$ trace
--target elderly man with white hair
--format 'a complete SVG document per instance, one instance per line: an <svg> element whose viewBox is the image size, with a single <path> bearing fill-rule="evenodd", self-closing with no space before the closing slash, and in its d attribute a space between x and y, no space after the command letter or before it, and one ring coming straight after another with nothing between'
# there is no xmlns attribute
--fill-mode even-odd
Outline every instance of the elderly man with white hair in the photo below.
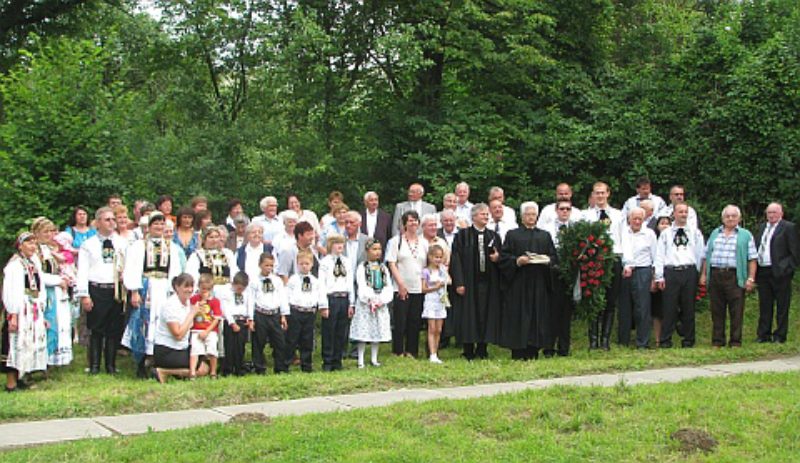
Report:
<svg viewBox="0 0 800 463"><path fill-rule="evenodd" d="M364 194L363 203L364 201L364 208L360 213L361 218L360 231L368 237L377 239L381 243L382 249L385 250L386 244L392 235L392 216L379 207L379 197L377 193L373 191L369 191Z"/></svg>
<svg viewBox="0 0 800 463"><path fill-rule="evenodd" d="M469 201L470 189L469 185L465 182L460 182L455 186L456 205L455 212L458 218L463 221L468 225L472 224L471 217L471 210L474 204Z"/></svg>
<svg viewBox="0 0 800 463"><path fill-rule="evenodd" d="M538 358L539 350L552 345L554 319L551 304L552 285L551 266L557 263L557 253L550 234L546 231L536 227L539 209L537 203L530 201L520 205L521 226L508 232L502 249L501 268L505 280L509 282L508 290L504 294L505 303L502 318L500 345L511 350L513 360L529 360Z"/></svg>
<svg viewBox="0 0 800 463"><path fill-rule="evenodd" d="M651 314L651 298L650 291L653 281L653 267L656 251L657 238L654 231L644 226L645 210L635 206L630 211L628 215L628 225L624 227L620 237L622 241L622 279L620 291L618 321L618 343L623 346L627 346L630 341L630 333L635 320L636 332L636 348L641 349L647 349L652 325Z"/></svg>
<svg viewBox="0 0 800 463"><path fill-rule="evenodd" d="M401 226L400 221L403 214L407 211L412 210L416 211L419 217L432 213L437 213L436 208L433 204L423 201L425 191L423 186L417 182L409 186L407 196L408 200L397 204L394 213L392 221L393 235L398 235L401 231Z"/></svg>
<svg viewBox="0 0 800 463"><path fill-rule="evenodd" d="M278 200L273 196L266 196L260 201L259 206L263 213L253 218L251 223L257 223L262 226L263 234L262 241L263 239L264 244L271 244L273 239L276 234L283 230L283 223L278 216Z"/></svg>
<svg viewBox="0 0 800 463"><path fill-rule="evenodd" d="M728 347L740 347L741 343L745 292L752 292L755 287L755 278L758 255L752 234L746 229L739 227L741 216L740 209L734 205L728 205L723 209L721 216L723 224L712 231L708 239L706 250L706 257L700 277L700 285L707 283L712 319L712 346L721 347L726 345L725 327L727 314L730 313L730 336L727 343Z"/></svg>
<svg viewBox="0 0 800 463"><path fill-rule="evenodd" d="M450 272L456 296L452 302L455 313L454 325L456 338L463 347L463 355L468 361L475 358L484 359L488 357L487 344L497 340L501 302L500 274L498 265L501 243L499 236L487 228L489 216L488 206L482 202L473 206L471 216L473 225L459 231L454 240L450 260Z"/></svg>
<svg viewBox="0 0 800 463"><path fill-rule="evenodd" d="M237 267L248 275L251 281L256 281L260 275L259 260L261 254L266 252L271 253L273 249L272 245L263 243L262 239L263 233L263 228L261 223L251 222L245 230L246 242L238 248L235 255Z"/></svg>

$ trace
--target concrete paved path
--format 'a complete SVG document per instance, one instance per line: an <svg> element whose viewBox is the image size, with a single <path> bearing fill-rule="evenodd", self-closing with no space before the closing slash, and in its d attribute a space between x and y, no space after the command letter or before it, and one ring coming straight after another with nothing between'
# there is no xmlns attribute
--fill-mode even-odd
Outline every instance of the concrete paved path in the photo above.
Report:
<svg viewBox="0 0 800 463"><path fill-rule="evenodd" d="M152 431L163 431L215 423L224 423L239 413L260 413L270 417L351 410L360 408L385 406L402 401L415 401L420 402L439 399L463 399L489 396L531 389L539 389L562 385L573 386L597 386L610 387L623 382L628 385L649 384L681 381L705 377L721 377L750 372L777 372L800 371L800 355L781 359L690 367L680 367L631 372L603 374L443 388L405 389L247 404L201 409L140 414L13 423L0 425L0 450L16 447L68 441L78 439L140 434Z"/></svg>

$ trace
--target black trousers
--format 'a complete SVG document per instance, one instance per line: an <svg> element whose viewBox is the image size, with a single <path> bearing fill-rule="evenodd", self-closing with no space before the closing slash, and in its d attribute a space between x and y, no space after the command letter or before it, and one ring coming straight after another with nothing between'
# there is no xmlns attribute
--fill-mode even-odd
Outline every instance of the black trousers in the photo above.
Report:
<svg viewBox="0 0 800 463"><path fill-rule="evenodd" d="M665 287L662 294L662 308L663 316L659 347L671 347L673 334L679 319L681 326L680 334L683 336L682 347L692 347L695 343L695 300L698 284L698 272L696 267L692 266L686 269L676 270L665 267L664 272Z"/></svg>
<svg viewBox="0 0 800 463"><path fill-rule="evenodd" d="M401 300L398 294L395 294L393 306L393 319L392 346L394 354L410 353L412 356L417 357L419 346L419 336L422 320L421 316L423 308L423 294L408 294L407 300Z"/></svg>
<svg viewBox="0 0 800 463"><path fill-rule="evenodd" d="M323 370L329 371L342 369L342 362L343 352L347 342L347 337L350 321L348 315L349 301L347 297L336 297L328 296L329 310L328 318L322 318L321 323L321 337L323 364Z"/></svg>
<svg viewBox="0 0 800 463"><path fill-rule="evenodd" d="M756 282L758 287L759 303L759 318L757 332L758 340L785 342L787 338L789 312L791 300L791 284L794 274L778 277L773 275L772 268L759 266L756 275ZM773 314L775 315L776 329L772 331Z"/></svg>
<svg viewBox="0 0 800 463"><path fill-rule="evenodd" d="M313 371L312 361L312 357L314 342L314 327L316 316L316 312L302 312L292 309L288 322L288 327L286 341L286 346L298 346L300 353L301 367L302 371L309 372ZM291 362L291 355L285 355L284 362L286 372Z"/></svg>
<svg viewBox="0 0 800 463"><path fill-rule="evenodd" d="M111 288L102 288L89 284L89 295L93 303L93 307L91 311L87 313L87 326L93 335L98 335L110 338L117 339L121 338L125 327L125 317L123 313L123 303L114 300L114 290Z"/></svg>
<svg viewBox="0 0 800 463"><path fill-rule="evenodd" d="M557 352L559 356L565 356L569 355L571 340L571 323L574 310L575 304L571 297L566 293L566 286L560 278L553 278L553 284L554 290L552 294L552 307L550 325L547 329L553 333L552 340L544 350L547 355Z"/></svg>
<svg viewBox="0 0 800 463"><path fill-rule="evenodd" d="M239 328L239 332L234 332L229 324L225 321L223 331L223 340L225 351L225 356L222 363L222 371L223 375L229 375L231 374L239 376L245 374L244 365L244 361L248 332L248 328L246 320L238 320L234 322Z"/></svg>

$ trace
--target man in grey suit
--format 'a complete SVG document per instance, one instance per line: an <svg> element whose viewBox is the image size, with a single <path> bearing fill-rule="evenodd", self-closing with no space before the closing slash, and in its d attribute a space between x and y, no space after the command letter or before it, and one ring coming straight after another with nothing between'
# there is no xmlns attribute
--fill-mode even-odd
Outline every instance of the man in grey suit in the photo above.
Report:
<svg viewBox="0 0 800 463"><path fill-rule="evenodd" d="M800 250L798 244L798 236L795 224L783 219L783 208L781 204L774 202L767 206L766 211L767 222L761 225L755 239L758 250L758 265L756 274L760 311L757 333L759 343L770 342L784 343L787 337L789 309L791 302L791 284L795 269L800 261ZM773 312L777 323L776 330L772 331Z"/></svg>
<svg viewBox="0 0 800 463"><path fill-rule="evenodd" d="M392 219L391 215L379 208L379 196L373 191L368 191L364 196L364 203L365 209L361 211L361 232L369 237L377 239L381 244L383 250L385 251L386 244L391 237L393 232Z"/></svg>
<svg viewBox="0 0 800 463"><path fill-rule="evenodd" d="M400 234L400 219L405 211L414 210L418 213L419 217L423 217L428 214L436 214L436 207L432 204L423 201L424 192L424 188L420 183L415 183L409 186L408 193L408 200L397 204L394 213L392 222L393 236Z"/></svg>

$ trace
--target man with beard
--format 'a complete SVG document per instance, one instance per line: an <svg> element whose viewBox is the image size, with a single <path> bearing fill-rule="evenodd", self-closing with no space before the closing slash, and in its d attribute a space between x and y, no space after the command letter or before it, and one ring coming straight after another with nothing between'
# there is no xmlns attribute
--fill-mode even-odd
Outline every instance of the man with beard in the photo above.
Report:
<svg viewBox="0 0 800 463"><path fill-rule="evenodd" d="M539 348L552 346L552 335L550 307L552 290L550 266L557 262L556 250L550 234L536 227L538 216L538 205L534 202L525 202L519 207L523 226L508 232L503 248L501 263L503 273L510 286L505 293L505 307L503 312L500 345L512 350L512 359L523 360L537 359Z"/></svg>
<svg viewBox="0 0 800 463"><path fill-rule="evenodd" d="M499 269L497 265L501 241L497 234L486 228L489 217L488 205L481 203L474 206L471 211L472 225L458 232L453 242L450 263L452 283L457 295L453 302L455 332L457 340L463 345L463 356L469 360L476 358L484 359L488 357L487 342L496 342L501 300Z"/></svg>

